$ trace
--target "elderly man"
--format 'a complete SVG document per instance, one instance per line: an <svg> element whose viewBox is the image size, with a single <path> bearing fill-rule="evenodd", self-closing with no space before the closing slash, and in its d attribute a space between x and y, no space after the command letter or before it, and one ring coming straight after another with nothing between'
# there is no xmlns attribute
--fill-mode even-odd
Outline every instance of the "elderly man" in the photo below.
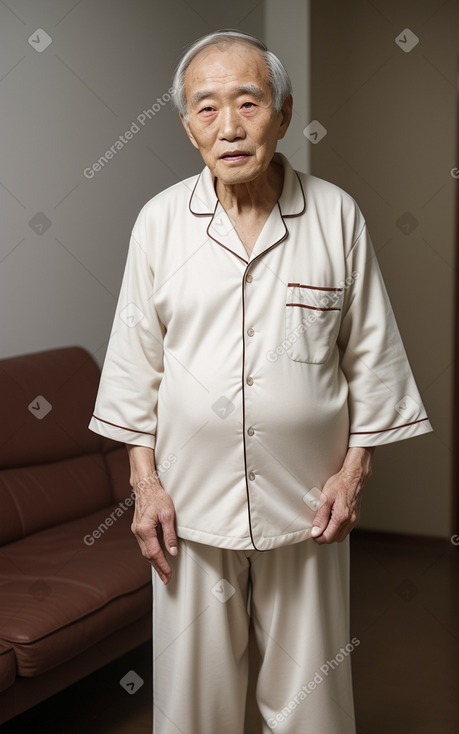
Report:
<svg viewBox="0 0 459 734"><path fill-rule="evenodd" d="M292 112L291 84L283 66L260 40L236 31L219 31L196 41L182 57L174 78L174 100L188 136L205 161L204 171L157 194L143 207L134 226L113 329L107 350L91 430L127 444L136 503L132 529L153 570L154 734L242 734L248 674L248 628L252 618L261 657L256 693L265 733L277 730L286 734L354 734L350 654L360 641L348 635L349 532L358 520L362 488L370 473L374 446L426 433L431 429L411 373L362 214L351 197L335 185L294 170L275 145L287 132Z"/></svg>

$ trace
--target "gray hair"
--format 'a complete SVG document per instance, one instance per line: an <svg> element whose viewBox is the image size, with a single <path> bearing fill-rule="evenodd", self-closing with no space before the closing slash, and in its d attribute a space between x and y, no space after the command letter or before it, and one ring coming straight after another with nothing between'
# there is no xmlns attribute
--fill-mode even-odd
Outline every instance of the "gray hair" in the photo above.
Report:
<svg viewBox="0 0 459 734"><path fill-rule="evenodd" d="M172 84L172 98L174 105L188 123L189 118L186 104L185 85L185 74L191 62L201 50L210 46L217 45L227 42L247 42L261 51L267 66L270 84L273 97L273 103L275 110L279 112L286 97L292 93L291 81L287 72L283 65L276 55L269 50L263 41L256 37L237 30L225 29L205 35L190 45L181 57L174 73Z"/></svg>

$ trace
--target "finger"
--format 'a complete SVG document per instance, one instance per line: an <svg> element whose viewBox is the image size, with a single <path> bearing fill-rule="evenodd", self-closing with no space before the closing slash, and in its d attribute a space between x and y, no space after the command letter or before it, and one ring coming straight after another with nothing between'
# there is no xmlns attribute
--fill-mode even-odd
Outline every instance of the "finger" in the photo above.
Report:
<svg viewBox="0 0 459 734"><path fill-rule="evenodd" d="M314 517L311 531L311 535L314 539L318 539L324 532L330 522L331 508L331 501L323 492L321 495L320 505Z"/></svg>
<svg viewBox="0 0 459 734"><path fill-rule="evenodd" d="M335 542L339 542L339 537L337 532L335 532L328 526L324 532L318 537L313 539L319 544L330 544Z"/></svg>
<svg viewBox="0 0 459 734"><path fill-rule="evenodd" d="M168 565L169 571L165 572L154 562L151 564L162 582L166 585L169 583L172 577L172 571Z"/></svg>
<svg viewBox="0 0 459 734"><path fill-rule="evenodd" d="M168 552L173 556L177 555L178 549L178 543L174 525L175 514L173 509L171 508L162 512L159 519L160 519L161 526L164 544Z"/></svg>
<svg viewBox="0 0 459 734"><path fill-rule="evenodd" d="M340 520L333 516L333 513L327 527L320 537L317 540L318 543L327 543L342 542L346 537L353 527L353 523L346 518Z"/></svg>
<svg viewBox="0 0 459 734"><path fill-rule="evenodd" d="M149 560L155 570L158 574L161 580L165 584L169 583L172 577L172 570L167 560L161 547L159 545L159 550L150 556Z"/></svg>
<svg viewBox="0 0 459 734"><path fill-rule="evenodd" d="M165 556L162 548L156 534L156 529L154 529L154 535L150 536L146 542L140 535L136 535L138 541L143 555L153 566L163 582L167 584L170 580L172 576L172 570Z"/></svg>

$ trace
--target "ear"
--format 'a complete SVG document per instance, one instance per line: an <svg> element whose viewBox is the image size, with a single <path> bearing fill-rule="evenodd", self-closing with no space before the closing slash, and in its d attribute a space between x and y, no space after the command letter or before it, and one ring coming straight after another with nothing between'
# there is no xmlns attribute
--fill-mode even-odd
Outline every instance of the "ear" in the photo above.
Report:
<svg viewBox="0 0 459 734"><path fill-rule="evenodd" d="M193 135L189 126L182 113L179 113L180 118L182 123L191 142L195 148L199 149L199 147L196 140Z"/></svg>
<svg viewBox="0 0 459 734"><path fill-rule="evenodd" d="M278 140L282 139L285 135L289 126L292 117L293 105L293 98L290 93L285 99L282 106L280 113L281 115L281 119L278 134Z"/></svg>

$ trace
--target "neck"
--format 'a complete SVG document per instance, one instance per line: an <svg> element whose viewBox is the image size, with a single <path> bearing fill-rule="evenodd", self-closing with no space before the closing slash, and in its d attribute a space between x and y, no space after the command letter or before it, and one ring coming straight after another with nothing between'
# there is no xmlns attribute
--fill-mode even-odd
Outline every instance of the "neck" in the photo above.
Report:
<svg viewBox="0 0 459 734"><path fill-rule="evenodd" d="M283 186L283 165L271 161L266 170L252 181L235 184L226 184L217 179L216 184L216 192L219 200L224 209L239 214L250 211L270 212L281 194Z"/></svg>

